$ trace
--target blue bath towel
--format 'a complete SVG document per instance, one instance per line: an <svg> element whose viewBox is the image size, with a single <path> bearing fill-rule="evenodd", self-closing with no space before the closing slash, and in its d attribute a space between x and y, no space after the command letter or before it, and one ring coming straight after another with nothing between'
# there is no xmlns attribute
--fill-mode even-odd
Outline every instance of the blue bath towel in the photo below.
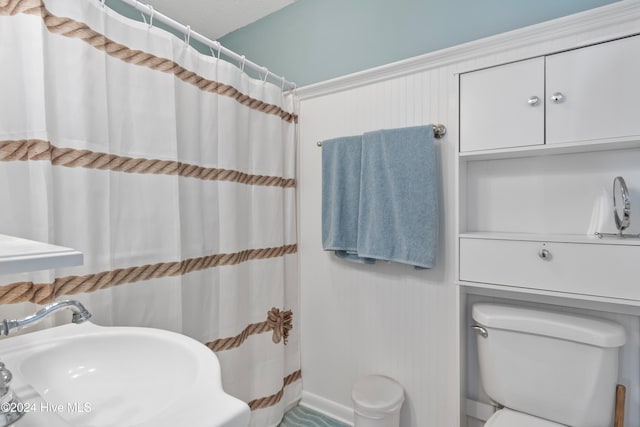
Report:
<svg viewBox="0 0 640 427"><path fill-rule="evenodd" d="M425 126L386 130L365 133L362 140L362 158L356 252L358 256L404 263L422 268L430 268L434 267L438 246L439 214L434 140L432 125Z"/></svg>
<svg viewBox="0 0 640 427"><path fill-rule="evenodd" d="M360 187L362 136L353 136L333 139L324 141L322 145L322 238L324 250L333 250L337 256L352 261L364 263L374 263L374 260L361 258L356 254L357 244L358 222Z"/></svg>

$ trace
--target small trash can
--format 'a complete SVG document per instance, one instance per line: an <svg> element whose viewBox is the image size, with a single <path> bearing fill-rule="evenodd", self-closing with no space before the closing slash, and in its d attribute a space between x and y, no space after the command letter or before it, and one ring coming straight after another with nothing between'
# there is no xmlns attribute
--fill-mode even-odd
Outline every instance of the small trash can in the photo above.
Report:
<svg viewBox="0 0 640 427"><path fill-rule="evenodd" d="M357 380L352 389L352 397L355 412L354 423L354 427L399 427L400 410L404 400L404 392L402 386L397 382L389 377L377 375L368 375Z"/></svg>

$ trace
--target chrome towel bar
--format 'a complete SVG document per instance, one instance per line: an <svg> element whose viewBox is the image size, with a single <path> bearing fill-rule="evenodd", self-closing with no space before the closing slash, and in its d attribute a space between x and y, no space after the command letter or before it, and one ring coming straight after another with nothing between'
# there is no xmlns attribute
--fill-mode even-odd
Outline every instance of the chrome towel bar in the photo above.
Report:
<svg viewBox="0 0 640 427"><path fill-rule="evenodd" d="M441 124L434 124L433 127L434 133L434 137L438 139L439 139L445 136L447 132L445 125ZM322 141L319 141L315 144L319 147L322 147Z"/></svg>

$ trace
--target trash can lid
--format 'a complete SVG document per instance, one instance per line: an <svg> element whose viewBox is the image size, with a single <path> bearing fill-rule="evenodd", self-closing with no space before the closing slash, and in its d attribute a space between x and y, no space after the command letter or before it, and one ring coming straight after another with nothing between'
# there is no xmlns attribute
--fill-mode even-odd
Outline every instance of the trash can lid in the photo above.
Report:
<svg viewBox="0 0 640 427"><path fill-rule="evenodd" d="M352 398L355 404L356 408L367 412L384 413L391 413L399 410L404 400L404 392L402 386L397 382L389 377L378 375L370 375L358 379L354 385L352 391Z"/></svg>

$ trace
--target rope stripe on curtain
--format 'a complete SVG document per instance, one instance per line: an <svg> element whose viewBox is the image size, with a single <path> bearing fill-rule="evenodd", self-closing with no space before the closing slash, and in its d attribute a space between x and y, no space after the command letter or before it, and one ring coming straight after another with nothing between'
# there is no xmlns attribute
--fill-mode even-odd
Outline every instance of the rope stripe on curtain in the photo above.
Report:
<svg viewBox="0 0 640 427"><path fill-rule="evenodd" d="M231 64L199 54L169 33L121 17L93 0L0 0L0 157L0 192L4 205L0 213L0 233L44 241L81 250L86 258L83 266L0 277L0 307L2 317L19 317L34 312L36 306L70 294L92 310L96 324L159 327L189 335L215 351L221 363L224 390L247 402L252 410L252 426L277 426L286 407L300 399L301 383L298 324L297 246L295 228L295 99L273 84L252 79Z"/></svg>
<svg viewBox="0 0 640 427"><path fill-rule="evenodd" d="M30 302L38 304L47 304L52 302L58 297L96 291L114 286L158 278L182 275L196 271L226 265L233 265L252 260L279 257L297 252L297 246L294 244L273 248L251 249L229 254L217 254L181 261L160 263L102 272L80 276L69 276L56 278L53 283L14 282L0 287L0 304L6 304L22 302Z"/></svg>
<svg viewBox="0 0 640 427"><path fill-rule="evenodd" d="M174 161L154 159L134 158L105 153L93 152L89 150L78 150L71 148L56 147L47 141L35 140L10 141L0 141L0 161L8 161L47 160L56 166L93 168L103 170L109 170L130 173L143 173L176 175L198 179L232 181L244 184L289 187L295 187L295 179L274 176L254 175L235 170L212 168Z"/></svg>
<svg viewBox="0 0 640 427"><path fill-rule="evenodd" d="M59 17L53 14L47 9L42 0L1 0L0 5L0 15L13 15L22 13L40 16L48 31L67 37L78 38L113 57L132 64L167 73L172 73L178 78L203 90L233 98L243 105L270 114L277 115L286 121L297 121L298 118L296 114L285 111L280 107L251 97L239 91L232 86L207 79L190 70L186 69L170 59L159 57L143 51L131 49L124 45L113 41L83 23L67 17Z"/></svg>

